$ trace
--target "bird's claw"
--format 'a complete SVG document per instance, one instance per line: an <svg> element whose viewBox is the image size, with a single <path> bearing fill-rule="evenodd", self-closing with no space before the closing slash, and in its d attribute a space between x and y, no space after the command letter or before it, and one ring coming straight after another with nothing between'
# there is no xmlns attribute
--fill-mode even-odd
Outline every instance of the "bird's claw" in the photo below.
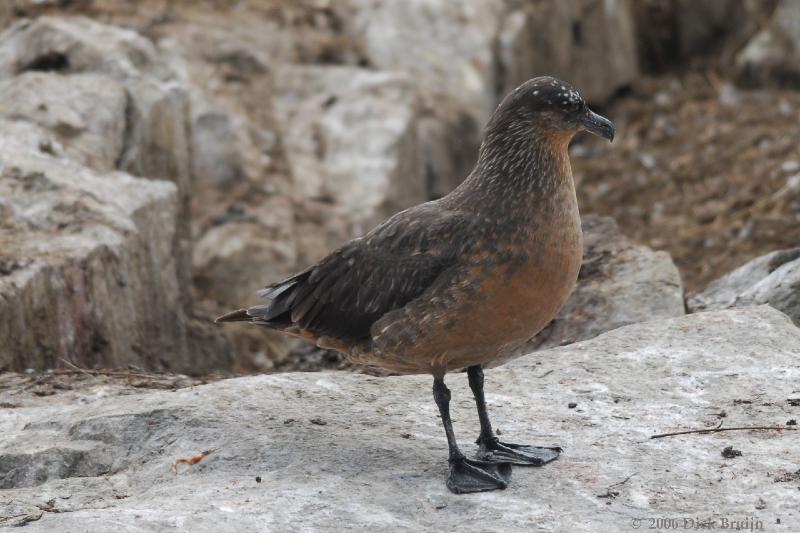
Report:
<svg viewBox="0 0 800 533"><path fill-rule="evenodd" d="M517 465L541 466L558 458L562 450L560 447L544 447L500 442L496 436L489 439L479 438L477 442L481 446L477 455L481 460L490 462L509 463Z"/></svg>
<svg viewBox="0 0 800 533"><path fill-rule="evenodd" d="M505 489L510 481L511 477L511 465L507 462L472 460L462 457L450 460L447 482L447 487L456 494Z"/></svg>

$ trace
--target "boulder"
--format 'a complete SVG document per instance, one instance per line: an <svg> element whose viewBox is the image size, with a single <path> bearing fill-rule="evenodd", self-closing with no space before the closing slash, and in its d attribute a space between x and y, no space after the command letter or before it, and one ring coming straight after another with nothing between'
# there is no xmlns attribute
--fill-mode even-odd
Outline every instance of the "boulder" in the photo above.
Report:
<svg viewBox="0 0 800 533"><path fill-rule="evenodd" d="M427 200L428 196L424 165L418 134L419 106L413 83L406 75L337 66L279 66L275 73L276 110L284 133L284 142L295 183L295 194L300 197L327 200L341 206L351 221L355 233L361 234L400 210Z"/></svg>
<svg viewBox="0 0 800 533"><path fill-rule="evenodd" d="M477 160L480 143L480 133L482 126L474 115L459 106L458 102L442 99L433 107L426 105L421 111L418 126L418 131L422 157L424 158L425 175L429 199L436 199L445 195L458 186L474 167Z"/></svg>
<svg viewBox="0 0 800 533"><path fill-rule="evenodd" d="M95 74L78 74L71 76L48 72L25 72L16 77L0 80L0 101L5 103L0 110L0 117L12 120L32 122L53 132L58 146L64 149L58 153L102 173L115 170L122 153L125 138L127 95L122 85L110 78Z"/></svg>
<svg viewBox="0 0 800 533"><path fill-rule="evenodd" d="M724 0L705 1L685 0L637 0L631 2L635 21L638 53L642 69L650 74L662 74L686 64L700 61L711 66L728 70L736 54L744 45L767 21L775 7L775 1Z"/></svg>
<svg viewBox="0 0 800 533"><path fill-rule="evenodd" d="M402 2L387 0L347 0L333 4L344 24L343 31L360 43L365 62L374 69L405 72L420 89L426 101L434 103L442 98L455 100L482 125L488 120L496 104L496 88L494 42L498 26L506 9L503 0L488 0L480 2L453 2L446 0L417 0Z"/></svg>
<svg viewBox="0 0 800 533"><path fill-rule="evenodd" d="M273 102L273 56L282 57L274 48L274 36L264 28L275 28L262 14L239 11L210 14L202 10L178 13L157 28L158 47L189 99L192 190L192 222L195 239L193 254L195 310L202 308L202 319L207 320L232 309L257 302L256 291L267 283L278 280L292 273L299 265L300 258L309 255L317 258L326 250L339 244L346 234L324 245L323 250L307 250L298 228L302 225L310 235L324 234L326 228L340 227L337 220L320 219L308 226L299 207L304 201L293 196L294 184ZM204 339L215 331L226 335L227 339L214 342L234 347L237 354L232 369L247 371L270 368L274 361L283 359L297 342L262 327L200 328L200 322L191 322L199 340L195 345L209 347Z"/></svg>
<svg viewBox="0 0 800 533"><path fill-rule="evenodd" d="M191 245L189 215L190 178L187 99L182 89L176 85L153 43L136 32L104 24L82 17L45 17L32 20L22 19L0 34L0 78L3 82L4 94L15 104L3 108L3 115L18 120L31 120L55 132L65 150L64 155L84 163L101 172L117 169L150 179L163 179L176 182L179 196L175 235L176 267L181 288L181 302L187 312L191 303Z"/></svg>
<svg viewBox="0 0 800 533"><path fill-rule="evenodd" d="M190 208L190 199L193 193L190 152L188 99L184 89L171 80L163 82L149 76L127 80L125 84L128 95L126 110L126 135L122 154L118 162L118 168L134 175L150 179L160 179L175 182L178 192L178 202L176 244L178 278L181 286L182 303L187 310L191 307L192 239Z"/></svg>
<svg viewBox="0 0 800 533"><path fill-rule="evenodd" d="M482 129L497 104L498 86L495 45L498 27L507 8L502 0L488 0L480 2L453 2L446 0L417 0L405 2L362 0L349 0L331 4L341 23L343 33L357 45L362 57L361 64L379 70L404 73L412 82L419 97L419 139L430 199L443 196L462 181L475 162Z"/></svg>
<svg viewBox="0 0 800 533"><path fill-rule="evenodd" d="M63 359L82 366L123 367L130 364L142 367L192 370L203 369L206 362L190 360L186 349L185 321L177 272L174 239L178 206L176 188L171 182L142 180L120 172L97 174L71 160L50 156L54 142L48 132L28 123L2 122L3 137L0 143L0 160L4 161L0 178L0 260L0 369L50 368L63 365Z"/></svg>
<svg viewBox="0 0 800 533"><path fill-rule="evenodd" d="M245 182L252 182L263 188L265 193L291 193L291 179L281 143L273 102L273 81L271 58L266 51L253 46L250 33L235 32L231 27L215 27L216 20L201 19L194 25L181 22L160 30L165 36L159 40L159 46L181 86L186 87L191 101L192 172L199 195L208 194L209 190L231 189Z"/></svg>
<svg viewBox="0 0 800 533"><path fill-rule="evenodd" d="M584 98L591 102L602 104L618 90L638 77L638 65L632 2L625 0L569 0L558 2L510 2L518 7L507 12L499 28L497 41L500 97L531 77L546 74L563 79L579 88Z"/></svg>
<svg viewBox="0 0 800 533"><path fill-rule="evenodd" d="M564 447L560 459L540 469L515 467L508 490L460 496L446 490L446 440L431 396L429 375L379 378L340 372L278 374L231 379L175 391L143 392L103 384L44 397L5 388L0 400L14 406L0 411L0 479L4 525L26 525L28 531L112 531L122 523L150 531L286 530L397 530L529 531L533 524L544 530L588 532L636 529L664 517L717 524L749 517L766 527L800 520L795 426L784 425L797 415L797 354L800 350L800 330L774 308L760 307L698 314L632 325L571 346L535 353L487 373L487 398L494 424L506 439ZM453 396L451 410L462 449L471 456L479 424L464 374L450 374L447 381ZM772 426L786 429L763 431L727 431L650 439L656 434L717 426L721 427ZM721 453L730 446L742 456ZM193 465L173 462L196 457Z"/></svg>
<svg viewBox="0 0 800 533"><path fill-rule="evenodd" d="M602 103L637 76L637 61L630 1L575 0L560 2L529 2L490 0L479 2L453 2L445 0L418 0L402 2L378 0L349 0L331 4L341 23L343 33L356 43L367 66L381 70L403 72L411 78L420 96L419 134L427 177L429 198L441 197L460 183L475 162L482 129L501 97L529 78L546 74L558 76L577 85L589 100Z"/></svg>
<svg viewBox="0 0 800 533"><path fill-rule="evenodd" d="M0 31L2 31L6 26L10 24L13 18L13 14L14 8L13 4L9 2L4 2L0 4Z"/></svg>
<svg viewBox="0 0 800 533"><path fill-rule="evenodd" d="M767 83L800 87L800 4L792 0L780 0L771 17L735 57L735 66L739 80L746 85L759 85Z"/></svg>
<svg viewBox="0 0 800 533"><path fill-rule="evenodd" d="M100 73L119 80L138 76L143 70L158 76L167 76L166 72L158 61L156 48L151 41L134 31L104 24L84 17L59 17L43 16L34 20L26 19L19 20L0 35L0 78L8 78L27 71L55 71L67 73Z"/></svg>
<svg viewBox="0 0 800 533"><path fill-rule="evenodd" d="M244 219L229 221L209 229L196 243L194 253L194 263L196 268L195 281L196 290L201 294L230 306L241 306L255 302L255 294L257 290L272 281L278 281L288 274L287 266L295 263L295 246L290 238L282 238L267 226L256 221ZM291 224L291 215L288 219Z"/></svg>
<svg viewBox="0 0 800 533"><path fill-rule="evenodd" d="M193 260L197 296L218 303L218 311L242 305L253 298L255 291L268 281L289 274L295 266L294 222L295 218L292 197L292 180L273 107L272 74L267 53L252 46L248 32L234 32L228 27L215 28L213 19L202 18L194 26L179 21L160 31L167 36L159 39L159 46L182 87L186 88L190 102L191 126L192 221L195 237Z"/></svg>
<svg viewBox="0 0 800 533"><path fill-rule="evenodd" d="M796 324L800 325L800 248L776 251L757 258L749 262L710 284L705 290L689 299L686 304L691 312L767 304L781 311L791 318Z"/></svg>
<svg viewBox="0 0 800 533"><path fill-rule="evenodd" d="M291 179L272 111L270 64L275 43L251 17L248 22L239 15L225 19L237 29L220 24L220 17L194 17L200 13L181 13L177 20L168 16L147 33L160 38L159 47L137 33L79 17L40 17L32 21L19 21L0 38L0 75L16 92L10 95L32 101L26 109L9 106L5 115L19 121L32 120L51 130L48 150L90 165L103 172L116 168L139 176L172 180L178 185L180 206L177 217L176 252L182 299L187 314L191 306L192 256L196 270L195 295L217 303L211 310L204 303L202 320L190 320L190 343L198 349L229 344L224 338L208 341L214 330L200 326L201 321L252 299L256 289L269 280L287 275L295 267L296 235ZM91 6L99 18L114 20L122 12L133 18L135 10L110 6ZM284 353L286 341L276 340L258 348L250 335L246 344L255 350ZM265 37L257 43L273 42L265 50L253 45L253 36ZM192 254L190 223L197 240L197 250ZM230 360L230 351L216 355L217 361ZM320 256L320 250L303 250L304 255ZM322 220L318 228L341 227ZM123 98L111 99L111 87ZM251 368L248 357L242 358L244 367Z"/></svg>
<svg viewBox="0 0 800 533"><path fill-rule="evenodd" d="M775 2L753 2L746 0L718 0L711 2L697 2L693 0L678 0L673 8L675 15L675 25L678 43L682 56L687 59L712 53L721 53L724 64L729 65L733 55L760 27L774 10Z"/></svg>
<svg viewBox="0 0 800 533"><path fill-rule="evenodd" d="M434 110L444 98L455 100L472 115L478 127L482 126L494 110L498 98L528 79L545 74L560 77L580 87L585 97L594 102L604 102L621 87L633 81L638 73L632 2L625 0L570 0L559 2L531 2L490 0L481 2L450 2L446 0L418 0L403 2L380 0L350 0L334 4L344 24L343 31L358 42L369 66L384 70L398 70L409 74L423 93L423 98Z"/></svg>
<svg viewBox="0 0 800 533"><path fill-rule="evenodd" d="M679 272L668 253L663 251L654 251L645 246L635 244L622 234L613 219L589 214L582 217L584 240L583 262L576 287L555 319L525 346L529 350L557 346L591 338L601 333L630 324L685 315L683 290Z"/></svg>

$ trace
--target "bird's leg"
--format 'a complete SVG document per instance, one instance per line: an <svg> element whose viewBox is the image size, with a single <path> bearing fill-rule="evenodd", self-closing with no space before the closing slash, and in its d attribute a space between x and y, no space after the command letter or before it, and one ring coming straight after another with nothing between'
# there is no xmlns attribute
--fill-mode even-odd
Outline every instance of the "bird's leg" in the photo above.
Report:
<svg viewBox="0 0 800 533"><path fill-rule="evenodd" d="M454 494L485 491L506 488L511 476L511 465L506 462L491 462L467 459L459 449L456 442L449 411L450 391L445 385L443 379L438 377L434 379L433 392L434 399L439 409L448 442L449 454L449 469L447 481L447 486Z"/></svg>
<svg viewBox="0 0 800 533"><path fill-rule="evenodd" d="M488 415L483 389L484 381L484 375L480 364L467 369L469 383L474 395L481 427L480 434L476 442L481 447L477 456L484 460L506 462L519 465L527 465L540 466L556 459L562 450L558 447L545 447L524 445L501 442L494 434Z"/></svg>

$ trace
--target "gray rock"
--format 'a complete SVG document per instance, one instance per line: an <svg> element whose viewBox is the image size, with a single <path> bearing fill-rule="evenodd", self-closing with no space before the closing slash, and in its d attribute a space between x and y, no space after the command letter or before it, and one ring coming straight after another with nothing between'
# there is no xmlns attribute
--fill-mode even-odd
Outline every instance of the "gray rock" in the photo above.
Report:
<svg viewBox="0 0 800 533"><path fill-rule="evenodd" d="M514 468L511 486L505 491L457 496L445 489L446 443L430 393L429 376L377 378L347 373L296 373L238 378L177 391L139 393L102 386L43 398L5 392L0 400L13 399L17 407L0 411L0 477L3 481L0 513L9 523L27 523L27 531L106 531L128 525L151 531L285 530L458 531L530 531L533 524L545 531L614 531L648 527L649 519L708 520L755 518L765 526L800 520L800 492L789 474L797 470L795 437L788 431L737 431L648 439L656 433L716 426L725 410L724 426L781 425L795 413L787 398L796 397L800 330L775 309L761 307L699 314L629 326L568 347L539 352L487 373L488 402L495 424L506 438L564 446L561 459L541 469ZM478 423L464 375L447 376L453 395L452 410L462 447L471 454ZM194 466L178 465L178 475L169 472L173 461L214 449ZM732 445L744 455L734 459L722 458L721 449Z"/></svg>
<svg viewBox="0 0 800 533"><path fill-rule="evenodd" d="M193 254L195 309L204 308L204 317L214 317L237 306L255 302L255 291L269 281L282 278L316 260L352 235L345 211L295 194L295 182L283 145L283 136L273 102L275 61L297 59L293 43L305 34L300 28L288 39L283 39L294 29L280 27L256 5L243 5L231 10L189 10L157 27L158 48L188 96L191 118L192 221L195 238ZM228 340L205 341L213 329L191 327L190 332L197 332L196 347L223 344L236 346L235 369L264 369L285 357L296 341L262 328L225 328ZM311 53L315 43L301 44Z"/></svg>
<svg viewBox="0 0 800 533"><path fill-rule="evenodd" d="M273 107L272 75L267 51L258 49L249 41L250 31L234 32L228 27L217 28L214 19L201 18L196 24L176 23L163 30L169 36L159 40L159 49L163 51L167 62L189 95L191 120L190 130L192 190L192 221L196 238L193 260L198 297L218 303L219 311L252 300L255 291L268 280L288 275L295 266L296 250L291 175L283 148Z"/></svg>
<svg viewBox="0 0 800 533"><path fill-rule="evenodd" d="M355 233L361 234L400 210L427 200L427 186L418 133L419 107L414 86L407 76L350 67L296 66L279 66L275 72L276 108L284 134L284 142L295 183L295 193L302 197L327 199L341 206L351 221Z"/></svg>
<svg viewBox="0 0 800 533"><path fill-rule="evenodd" d="M800 87L800 4L792 0L780 0L771 17L763 26L736 55L735 62L738 77L741 82L748 85L755 85L770 83Z"/></svg>
<svg viewBox="0 0 800 533"><path fill-rule="evenodd" d="M117 79L135 77L145 70L154 75L165 76L166 72L158 62L155 46L147 39L134 31L108 25L82 17L40 17L34 20L24 19L12 24L0 37L0 78L8 78L27 71L52 71L68 73L101 73Z"/></svg>
<svg viewBox="0 0 800 533"><path fill-rule="evenodd" d="M12 120L32 122L53 132L59 144L63 149L60 154L100 172L114 171L122 153L126 125L125 112L128 99L124 88L117 82L105 76L93 74L81 74L70 76L47 72L27 72L18 76L0 81L0 101L7 103L0 110L0 117Z"/></svg>
<svg viewBox="0 0 800 533"><path fill-rule="evenodd" d="M696 57L710 52L723 53L723 61L728 65L731 58L731 51L740 48L758 29L763 20L774 8L774 2L754 2L746 0L718 0L710 2L699 2L692 0L678 0L674 6L676 36L680 52L686 58Z"/></svg>
<svg viewBox="0 0 800 533"><path fill-rule="evenodd" d="M0 178L0 242L4 242L0 254L0 368L21 370L62 366L62 358L83 366L119 367L134 364L142 367L184 369L195 368L186 351L185 322L175 264L174 242L177 201L175 186L169 182L138 179L122 173L99 175L70 160L53 157L42 151L47 134L30 125L3 124L0 151L3 166Z"/></svg>
<svg viewBox="0 0 800 533"><path fill-rule="evenodd" d="M568 0L557 2L534 2L520 3L520 7L509 12L502 21L497 37L501 93L505 93L531 77L546 74L558 77L578 87L585 99L591 102L604 102L621 87L632 82L638 75L637 57L632 8L632 2L624 0Z"/></svg>
<svg viewBox="0 0 800 533"><path fill-rule="evenodd" d="M175 84L169 71L152 42L135 32L80 17L41 17L34 20L19 20L0 35L0 79L4 79L5 92L15 104L3 110L11 118L32 120L54 131L65 150L63 154L103 172L117 168L144 178L169 180L177 183L179 196L175 240L176 266L181 289L181 302L188 313L191 302L191 242L189 216L190 177L187 98L182 89Z"/></svg>
<svg viewBox="0 0 800 533"><path fill-rule="evenodd" d="M612 218L593 215L583 215L582 220L584 235L584 258L577 285L564 306L553 321L526 346L530 350L561 345L591 338L601 333L630 324L685 315L683 289L679 272L668 253L661 251L654 251L644 246L634 244L622 234Z"/></svg>
<svg viewBox="0 0 800 533"><path fill-rule="evenodd" d="M292 188L273 105L273 75L271 71L271 58L267 52L253 45L254 34L215 26L226 22L202 19L193 24L182 22L169 27L168 36L159 41L159 48L164 52L166 60L182 86L187 88L191 102L192 172L201 195L207 193L206 189L232 188L250 181L272 193L290 193Z"/></svg>
<svg viewBox="0 0 800 533"><path fill-rule="evenodd" d="M638 53L642 69L650 74L663 74L689 62L702 62L707 65L728 70L733 64L734 58L751 37L765 25L776 5L776 1L728 0L698 1L694 0L632 0L630 4L635 20Z"/></svg>
<svg viewBox="0 0 800 533"><path fill-rule="evenodd" d="M477 159L480 144L479 133L481 126L473 114L461 108L457 102L442 99L432 107L429 103L423 108L418 124L419 140L426 173L429 198L434 199L442 197L458 186L473 168Z"/></svg>
<svg viewBox="0 0 800 533"><path fill-rule="evenodd" d="M330 4L341 21L343 33L358 43L364 62L379 70L404 72L418 89L421 108L419 132L430 197L441 197L459 184L474 164L482 128L502 96L531 77L547 74L559 76L579 86L586 97L593 101L604 101L618 89L632 81L638 72L630 1L573 0L560 2L527 2L492 0L477 2L455 2L444 0L401 2L378 0L350 0ZM564 29L578 28L579 38Z"/></svg>
<svg viewBox="0 0 800 533"><path fill-rule="evenodd" d="M402 2L362 0L348 0L332 3L331 7L341 21L343 33L356 43L363 57L362 63L379 70L404 73L413 83L419 99L419 149L423 157L429 197L441 197L461 182L474 165L480 140L481 130L497 103L497 76L495 43L498 26L507 8L502 0L489 0L478 2L451 2L446 0Z"/></svg>
<svg viewBox="0 0 800 533"><path fill-rule="evenodd" d="M496 88L494 42L498 26L506 8L502 0L487 0L480 2L453 2L446 0L399 2L380 0L348 0L334 4L334 9L339 10L346 32L359 41L368 64L376 69L405 72L419 86L425 99L432 101L442 98L454 99L482 125L489 118L496 104Z"/></svg>
<svg viewBox="0 0 800 533"><path fill-rule="evenodd" d="M249 221L232 221L213 227L205 232L195 244L194 255L194 263L196 270L195 283L199 293L230 306L242 306L249 302L254 302L255 292L269 282L277 281L288 274L287 266L295 263L295 246L291 239L276 238L275 232L263 224Z"/></svg>
<svg viewBox="0 0 800 533"><path fill-rule="evenodd" d="M0 31L2 31L6 26L10 24L13 17L14 5L9 2L0 3Z"/></svg>
<svg viewBox="0 0 800 533"><path fill-rule="evenodd" d="M691 312L707 310L768 304L788 315L796 324L800 325L800 248L772 252L749 262L712 283L702 292L689 299L687 305Z"/></svg>
<svg viewBox="0 0 800 533"><path fill-rule="evenodd" d="M145 77L126 81L129 96L126 109L127 127L124 149L118 164L120 169L138 176L173 181L178 187L177 231L174 244L177 257L176 266L181 289L181 300L185 309L191 309L192 258L192 237L190 203L193 192L190 155L189 104L185 90L173 82L162 82L152 78Z"/></svg>

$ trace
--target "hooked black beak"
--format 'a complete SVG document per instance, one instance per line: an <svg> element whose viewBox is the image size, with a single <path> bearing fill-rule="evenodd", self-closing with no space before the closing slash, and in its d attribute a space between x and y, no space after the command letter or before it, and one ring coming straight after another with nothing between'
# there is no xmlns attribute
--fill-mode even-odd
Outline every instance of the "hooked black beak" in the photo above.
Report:
<svg viewBox="0 0 800 533"><path fill-rule="evenodd" d="M615 133L615 129L613 123L604 117L593 112L587 109L586 114L582 120L582 124L586 131L604 138L610 141L613 141Z"/></svg>

